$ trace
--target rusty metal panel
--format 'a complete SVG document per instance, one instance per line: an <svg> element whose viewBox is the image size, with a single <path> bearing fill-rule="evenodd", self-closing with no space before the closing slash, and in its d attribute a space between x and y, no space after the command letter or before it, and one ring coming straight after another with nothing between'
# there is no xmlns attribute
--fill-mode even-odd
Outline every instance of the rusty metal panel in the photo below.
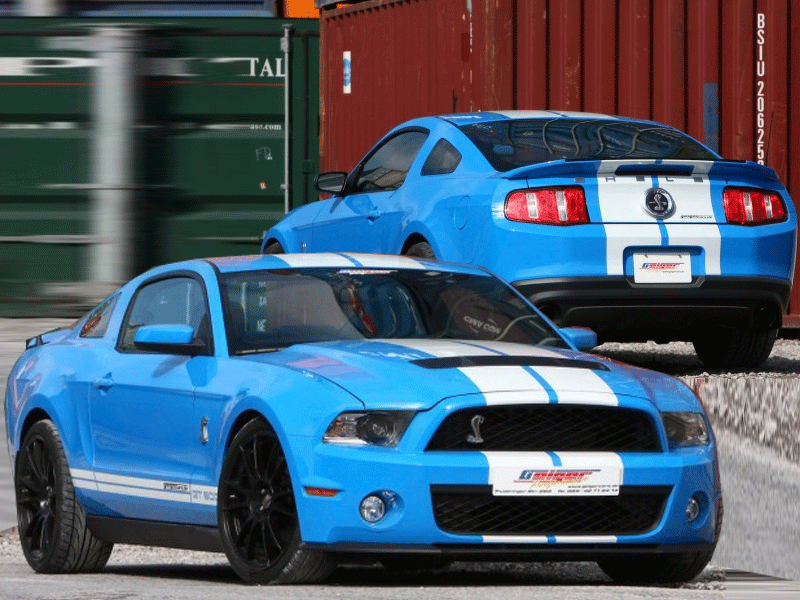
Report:
<svg viewBox="0 0 800 600"><path fill-rule="evenodd" d="M618 59L617 50L617 20L618 0L597 0L585 4L584 13L584 53L585 57L583 106L591 106L593 111L610 114L617 113L616 98L616 75Z"/></svg>
<svg viewBox="0 0 800 600"><path fill-rule="evenodd" d="M530 0L516 3L516 22L517 26L515 71L516 77L516 108L525 109L541 108L548 105L548 42L547 29L549 0Z"/></svg>
<svg viewBox="0 0 800 600"><path fill-rule="evenodd" d="M686 44L687 68L686 94L687 122L686 131L716 151L719 151L719 82L720 56L720 37L718 21L721 0L693 0L686 3Z"/></svg>
<svg viewBox="0 0 800 600"><path fill-rule="evenodd" d="M720 144L720 153L727 158L755 158L753 151L754 127L753 99L754 87L754 69L750 66L754 64L753 53L754 4L753 0L729 0L724 7L724 17L721 22L721 54L723 58L721 71L720 92L721 103L720 110L722 129Z"/></svg>
<svg viewBox="0 0 800 600"><path fill-rule="evenodd" d="M550 65L550 92L549 99L550 107L557 110L578 111L582 109L581 99L583 84L582 74L583 68L580 27L582 20L582 0L561 0L556 3L551 2L549 23L550 29L549 51Z"/></svg>
<svg viewBox="0 0 800 600"><path fill-rule="evenodd" d="M651 85L652 95L652 118L657 121L669 123L681 129L686 129L686 48L684 12L686 0L653 0L652 29L652 67L653 77Z"/></svg>
<svg viewBox="0 0 800 600"><path fill-rule="evenodd" d="M790 5L788 21L789 37L789 53L788 57L789 83L787 104L796 110L789 112L787 128L788 134L787 149L790 167L785 179L796 205L800 200L800 116L795 108L800 104L800 7ZM800 284L800 266L796 262L795 282L790 299L789 316L784 318L784 326L800 327Z"/></svg>
<svg viewBox="0 0 800 600"><path fill-rule="evenodd" d="M320 11L320 28L322 49L320 71L321 165L324 170L349 170L380 136L397 123L419 115L506 108L514 104L514 3L509 0L462 0L443 2L436 0L373 0ZM352 76L349 91L343 86L343 64L346 51L350 55Z"/></svg>
<svg viewBox="0 0 800 600"><path fill-rule="evenodd" d="M651 53L651 19L650 0L619 0L619 9L618 41L619 47L617 69L617 114L638 118L651 118L651 83L653 79ZM593 110L592 106L587 106L586 110Z"/></svg>

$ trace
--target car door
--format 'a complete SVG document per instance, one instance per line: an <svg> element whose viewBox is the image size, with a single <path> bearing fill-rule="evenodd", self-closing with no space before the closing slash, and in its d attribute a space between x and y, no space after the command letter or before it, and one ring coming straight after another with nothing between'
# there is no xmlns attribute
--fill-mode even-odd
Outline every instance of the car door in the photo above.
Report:
<svg viewBox="0 0 800 600"><path fill-rule="evenodd" d="M136 291L125 315L117 343L89 386L93 473L100 502L115 515L132 518L195 523L191 500L191 474L199 460L201 427L194 422L195 374L205 369L205 362L213 360L205 289L201 280L192 274L182 273L146 282ZM207 341L207 355L190 356L140 351L133 343L134 334L142 325L183 324L195 327L195 339Z"/></svg>
<svg viewBox="0 0 800 600"><path fill-rule="evenodd" d="M402 207L395 199L396 191L401 188L416 157L428 134L425 129L414 128L402 131L386 139L374 149L349 177L343 195L327 200L320 210L314 223L310 251L352 251L378 253L387 251L388 232L394 231L399 227L402 215Z"/></svg>

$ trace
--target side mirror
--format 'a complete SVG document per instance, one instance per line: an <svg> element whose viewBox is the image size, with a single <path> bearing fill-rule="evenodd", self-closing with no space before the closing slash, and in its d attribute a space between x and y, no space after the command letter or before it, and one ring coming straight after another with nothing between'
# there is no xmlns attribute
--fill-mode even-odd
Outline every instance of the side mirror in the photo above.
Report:
<svg viewBox="0 0 800 600"><path fill-rule="evenodd" d="M203 353L206 348L205 344L192 341L195 334L194 330L190 325L176 324L164 324L160 325L148 325L140 327L135 334L133 342L136 349L160 353L191 356Z"/></svg>
<svg viewBox="0 0 800 600"><path fill-rule="evenodd" d="M564 328L560 328L559 332L563 337L580 351L588 351L597 346L597 335L593 330L581 327L568 327Z"/></svg>
<svg viewBox="0 0 800 600"><path fill-rule="evenodd" d="M346 181L347 174L343 172L328 172L326 173L321 173L316 176L314 183L316 189L321 192L337 195L343 191Z"/></svg>

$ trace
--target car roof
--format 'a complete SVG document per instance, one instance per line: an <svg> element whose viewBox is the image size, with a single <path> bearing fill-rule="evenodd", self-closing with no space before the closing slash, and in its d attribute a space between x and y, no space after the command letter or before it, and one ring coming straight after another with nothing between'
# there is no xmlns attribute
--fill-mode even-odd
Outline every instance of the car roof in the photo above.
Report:
<svg viewBox="0 0 800 600"><path fill-rule="evenodd" d="M528 111L522 110L511 110L507 111L494 111L463 113L440 115L439 118L447 121L457 126L462 126L468 123L493 122L498 121L528 119L602 119L649 123L653 122L637 119L598 113L567 111L535 110Z"/></svg>
<svg viewBox="0 0 800 600"><path fill-rule="evenodd" d="M321 268L366 269L392 269L435 270L459 273L487 275L488 271L479 267L404 256L372 254L342 253L311 253L307 254L279 254L257 255L210 258L202 260L213 265L220 273L227 273L268 269Z"/></svg>

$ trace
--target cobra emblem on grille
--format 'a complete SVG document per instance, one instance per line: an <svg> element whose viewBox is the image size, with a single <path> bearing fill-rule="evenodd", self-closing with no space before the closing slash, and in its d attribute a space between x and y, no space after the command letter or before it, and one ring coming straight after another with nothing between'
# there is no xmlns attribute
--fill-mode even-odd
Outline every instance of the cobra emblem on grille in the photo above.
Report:
<svg viewBox="0 0 800 600"><path fill-rule="evenodd" d="M474 415L470 421L472 433L467 436L467 442L473 444L482 444L484 440L481 435L480 428L481 424L486 420L482 415Z"/></svg>

